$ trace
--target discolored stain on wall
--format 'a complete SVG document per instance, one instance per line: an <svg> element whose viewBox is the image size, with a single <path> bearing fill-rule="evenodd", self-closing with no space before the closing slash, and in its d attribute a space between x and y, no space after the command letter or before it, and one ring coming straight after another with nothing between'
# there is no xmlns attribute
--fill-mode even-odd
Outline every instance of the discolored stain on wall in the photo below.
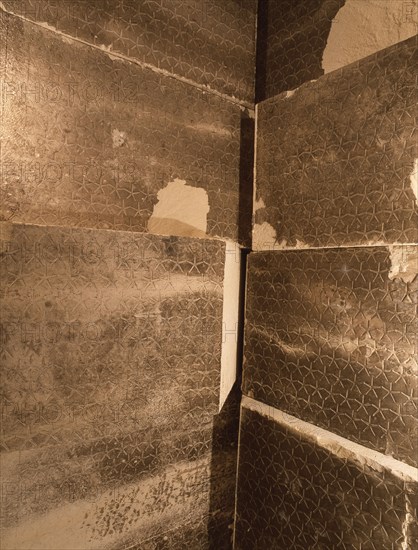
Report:
<svg viewBox="0 0 418 550"><path fill-rule="evenodd" d="M245 358L243 373L243 392L247 395L349 439L395 457L409 464L417 465L417 415L418 377L416 320L416 294L418 290L418 246L400 246L395 248L375 247L260 252L250 255L248 271L246 317Z"/></svg>

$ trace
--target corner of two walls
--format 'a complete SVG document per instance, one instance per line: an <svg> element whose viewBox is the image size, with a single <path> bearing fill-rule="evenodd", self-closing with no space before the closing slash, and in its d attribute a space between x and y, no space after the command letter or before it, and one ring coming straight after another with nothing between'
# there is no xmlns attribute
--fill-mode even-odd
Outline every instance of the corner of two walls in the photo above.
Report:
<svg viewBox="0 0 418 550"><path fill-rule="evenodd" d="M416 80L414 68L417 52L417 8L413 2L346 0L319 0L311 2L276 2L264 1L258 40L265 44L258 56L255 175L253 249L248 261L244 357L235 534L235 549L263 548L386 548L413 549L418 542L417 398L418 384L416 313L418 282L418 214L416 196Z"/></svg>
<svg viewBox="0 0 418 550"><path fill-rule="evenodd" d="M239 404L239 391L234 387L242 319L242 251L250 246L251 228L253 109L256 2L252 0L127 2L85 2L5 1L1 4L2 130L2 311L3 397L2 481L5 488L2 544L9 549L166 548L231 548L234 503Z"/></svg>
<svg viewBox="0 0 418 550"><path fill-rule="evenodd" d="M2 471L7 485L4 544L11 548L171 548L230 548L234 501L239 391L227 392L234 381L237 321L228 314L243 302L241 250L249 247L253 150L253 80L256 1L193 2L126 2L121 6L68 2L2 2L2 29L7 47L1 52L3 105L2 182L4 201L2 232L5 298L2 311L5 396ZM363 16L361 0L316 0L312 2L261 2L259 42L257 85L257 186L254 204L255 252L250 254L237 516L236 548L291 546L374 544L374 538L404 550L414 544L416 485L411 467L416 369L412 360L416 237L416 181L408 116L413 95L409 70L412 39L348 68L346 64L408 38L417 12L406 2L370 2L373 17ZM382 116L379 140L366 129L383 112L404 124L395 130ZM365 26L361 42L352 40L346 18ZM343 26L350 44L337 40ZM349 502L337 496L351 490ZM371 494L377 508L365 506ZM342 480L355 480L350 490ZM180 201L194 208L176 208Z"/></svg>

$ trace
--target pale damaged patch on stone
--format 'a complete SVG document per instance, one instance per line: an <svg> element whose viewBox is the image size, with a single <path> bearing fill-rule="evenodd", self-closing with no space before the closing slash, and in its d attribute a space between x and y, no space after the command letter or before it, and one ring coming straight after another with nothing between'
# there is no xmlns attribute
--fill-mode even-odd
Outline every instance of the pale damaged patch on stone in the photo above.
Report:
<svg viewBox="0 0 418 550"><path fill-rule="evenodd" d="M301 88L305 88L307 84L311 84L317 82L317 79L312 79L306 82L294 89L285 91L281 94L279 99L284 100L288 99L294 96Z"/></svg>
<svg viewBox="0 0 418 550"><path fill-rule="evenodd" d="M389 280L401 279L405 283L412 283L418 274L418 246L410 245L391 245L389 247L391 266L389 273Z"/></svg>
<svg viewBox="0 0 418 550"><path fill-rule="evenodd" d="M208 196L206 190L199 188L187 185L186 181L177 178L157 193L158 202L154 207L153 213L148 222L148 231L155 234L197 237L207 237L207 216L210 208Z"/></svg>
<svg viewBox="0 0 418 550"><path fill-rule="evenodd" d="M256 251L264 251L273 250L278 251L283 250L308 249L311 247L304 242L296 238L296 243L294 246L290 246L285 238L279 242L277 239L277 234L273 227L268 222L264 222L261 224L254 224L253 231L253 249ZM255 207L255 212L258 210Z"/></svg>
<svg viewBox="0 0 418 550"><path fill-rule="evenodd" d="M277 235L275 230L268 222L264 222L261 224L254 224L253 231L253 249L256 251L269 250L273 250L278 248L277 240Z"/></svg>
<svg viewBox="0 0 418 550"><path fill-rule="evenodd" d="M309 245L302 241L298 239L297 238L295 248L300 249L306 249L310 248Z"/></svg>
<svg viewBox="0 0 418 550"><path fill-rule="evenodd" d="M322 66L325 73L338 69L413 36L417 33L416 22L416 15L408 11L408 2L399 0L346 0L345 4L339 11L333 20L326 47L323 53Z"/></svg>
<svg viewBox="0 0 418 550"><path fill-rule="evenodd" d="M107 54L109 58L113 61L119 61L124 62L129 61L129 58L127 58L121 54L120 55L117 51L113 53L113 44L105 45L106 44L102 44L96 47Z"/></svg>
<svg viewBox="0 0 418 550"><path fill-rule="evenodd" d="M127 139L127 134L124 132L117 129L113 129L112 132L112 139L113 147L115 148L122 147L125 143Z"/></svg>
<svg viewBox="0 0 418 550"><path fill-rule="evenodd" d="M254 213L255 213L260 210L266 207L264 202L262 198L258 199L256 199L254 203L254 209L253 207Z"/></svg>
<svg viewBox="0 0 418 550"><path fill-rule="evenodd" d="M411 176L410 181L411 179L411 187L415 197L415 201L418 207L418 159L415 159L414 163L414 167Z"/></svg>
<svg viewBox="0 0 418 550"><path fill-rule="evenodd" d="M255 412L276 422L283 427L288 429L302 437L325 449L339 458L348 460L359 465L362 468L366 468L380 473L388 471L398 478L408 482L418 482L418 469L405 463L364 446L353 442L326 430L292 416L273 407L257 401L247 396L243 396L241 404L242 408Z"/></svg>

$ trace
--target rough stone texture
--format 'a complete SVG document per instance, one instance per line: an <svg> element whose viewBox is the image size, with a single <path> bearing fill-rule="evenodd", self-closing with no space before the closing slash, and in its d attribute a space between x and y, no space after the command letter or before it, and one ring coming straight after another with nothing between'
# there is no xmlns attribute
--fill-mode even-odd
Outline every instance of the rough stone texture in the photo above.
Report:
<svg viewBox="0 0 418 550"><path fill-rule="evenodd" d="M209 213L203 196L202 219L196 228L188 225L188 218L183 220L178 212L173 214L181 234L196 235L206 225L206 234L248 243L249 212L239 195L252 193L246 186L251 184L242 172L246 165L240 158L242 128L252 119L237 105L192 86L124 61L86 45L60 36L44 28L3 13L0 23L3 47L0 54L0 63L3 74L2 91L2 124L4 135L2 146L2 219L26 223L146 231L158 200L158 193L177 180L184 182L186 189L195 188L208 197Z"/></svg>
<svg viewBox="0 0 418 550"><path fill-rule="evenodd" d="M7 10L37 22L47 24L62 33L154 66L249 103L254 102L255 40L257 1L253 0L134 0L105 0L89 2L82 0L5 0L3 4Z"/></svg>
<svg viewBox="0 0 418 550"><path fill-rule="evenodd" d="M418 6L414 0L366 0L346 0L344 5L338 12L332 23L326 47L323 53L322 64L325 73L335 70L390 46L416 35L418 27Z"/></svg>
<svg viewBox="0 0 418 550"><path fill-rule="evenodd" d="M399 550L412 549L416 541L417 521L413 514L417 502L418 482L405 481L384 469L375 470L358 460L352 460L338 455L338 450L332 452L297 433L289 426L282 425L270 418L243 407L241 417L235 545L236 550L259 550L267 548L272 550L341 549Z"/></svg>
<svg viewBox="0 0 418 550"><path fill-rule="evenodd" d="M222 321L222 292L226 245L220 241L142 235L126 232L2 224L2 324L1 339L2 373L2 442L1 465L3 489L2 540L4 548L75 549L130 548L139 543L141 548L165 548L173 536L173 549L189 542L193 548L208 548L217 533L220 548L229 548L234 496L237 399L234 393L218 416Z"/></svg>
<svg viewBox="0 0 418 550"><path fill-rule="evenodd" d="M262 101L286 90L293 90L305 82L315 79L324 74L322 67L322 58L326 45L332 22L338 11L344 4L345 0L262 0L260 4L258 36L256 97L257 101Z"/></svg>
<svg viewBox="0 0 418 550"><path fill-rule="evenodd" d="M309 80L316 79L326 73L349 64L413 36L417 34L418 12L417 3L411 0L261 0L259 9L256 96L259 102L287 90L293 90Z"/></svg>
<svg viewBox="0 0 418 550"><path fill-rule="evenodd" d="M417 360L418 246L407 246L390 249L386 247L313 250L253 253L249 258L247 289L245 351L243 390L245 394L312 423L413 465L418 465L418 428L417 409L418 387L418 364Z"/></svg>
<svg viewBox="0 0 418 550"><path fill-rule="evenodd" d="M418 156L416 133L417 118L416 89L417 38L415 37L350 66L326 75L316 82L305 84L293 94L283 94L258 105L257 163L256 178L256 205L254 235L254 248L259 249L303 245L314 247L403 242L417 242L418 234L417 192L412 182L415 160Z"/></svg>

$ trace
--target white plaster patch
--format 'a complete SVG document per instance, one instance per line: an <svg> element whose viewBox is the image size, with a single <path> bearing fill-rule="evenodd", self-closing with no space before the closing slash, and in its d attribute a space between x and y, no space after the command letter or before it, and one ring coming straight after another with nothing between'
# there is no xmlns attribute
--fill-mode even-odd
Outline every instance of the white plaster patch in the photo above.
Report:
<svg viewBox="0 0 418 550"><path fill-rule="evenodd" d="M113 147L116 148L121 147L125 144L127 137L126 133L117 129L113 129L112 132L112 137Z"/></svg>
<svg viewBox="0 0 418 550"><path fill-rule="evenodd" d="M157 193L158 202L154 207L153 213L148 222L148 229L150 232L164 235L171 235L195 237L205 237L207 230L207 215L210 209L208 196L206 190L199 188L187 185L185 180L181 180L177 178Z"/></svg>
<svg viewBox="0 0 418 550"><path fill-rule="evenodd" d="M287 91L286 92L286 98L289 98L293 96L296 92L296 90L289 90Z"/></svg>
<svg viewBox="0 0 418 550"><path fill-rule="evenodd" d="M311 247L304 242L296 238L296 244L293 246L289 246L286 238L279 242L277 240L277 234L273 227L268 222L264 222L261 224L254 224L253 231L253 251L280 250L307 249ZM265 207L263 202L260 208ZM259 209L256 207L255 212Z"/></svg>
<svg viewBox="0 0 418 550"><path fill-rule="evenodd" d="M275 230L268 222L264 222L261 224L254 224L253 231L253 249L256 251L269 250L273 250L277 248L277 235Z"/></svg>
<svg viewBox="0 0 418 550"><path fill-rule="evenodd" d="M265 204L262 198L259 199L255 201L253 209L254 213L261 209L265 208Z"/></svg>
<svg viewBox="0 0 418 550"><path fill-rule="evenodd" d="M415 158L413 171L411 175L411 187L415 197L416 204L418 205L418 159L416 159Z"/></svg>
<svg viewBox="0 0 418 550"><path fill-rule="evenodd" d="M295 248L300 249L306 249L310 248L309 245L298 239L296 239L296 244Z"/></svg>
<svg viewBox="0 0 418 550"><path fill-rule="evenodd" d="M411 12L410 7L413 3L397 0L346 0L345 4L339 11L333 20L326 47L323 53L322 67L325 73L333 71L413 36L417 33L416 9Z"/></svg>
<svg viewBox="0 0 418 550"><path fill-rule="evenodd" d="M346 459L358 464L362 467L367 467L375 471L380 472L389 471L395 476L406 481L413 482L418 481L418 469L405 463L364 446L353 442L326 430L292 416L273 407L257 401L244 395L241 403L241 407L258 413L272 420L305 438L326 449L339 458Z"/></svg>
<svg viewBox="0 0 418 550"><path fill-rule="evenodd" d="M389 274L389 280L400 279L407 283L411 283L418 274L418 246L408 245L391 245L389 247L391 263L391 268Z"/></svg>
<svg viewBox="0 0 418 550"><path fill-rule="evenodd" d="M219 410L221 410L236 380L237 372L237 359L238 345L239 311L241 265L241 251L239 245L231 241L226 241L223 292L223 321L222 340L221 363L221 372L220 395Z"/></svg>
<svg viewBox="0 0 418 550"><path fill-rule="evenodd" d="M111 44L107 45L103 44L101 44L97 47L102 50L106 52L111 52L112 50L113 45Z"/></svg>

